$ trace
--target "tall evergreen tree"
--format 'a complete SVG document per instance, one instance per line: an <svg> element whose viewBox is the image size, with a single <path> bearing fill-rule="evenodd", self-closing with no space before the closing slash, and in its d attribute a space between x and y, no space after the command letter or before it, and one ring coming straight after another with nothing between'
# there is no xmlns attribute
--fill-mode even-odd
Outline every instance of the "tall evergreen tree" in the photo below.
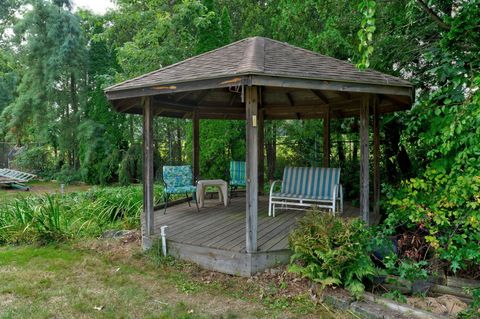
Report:
<svg viewBox="0 0 480 319"><path fill-rule="evenodd" d="M70 2L60 1L30 0L31 9L27 11L15 26L15 40L23 70L23 74L17 92L18 98L5 109L2 116L8 127L9 131L7 136L18 143L33 142L48 144L59 148L59 160L71 168L78 168L78 142L76 130L81 118L80 105L83 101L82 96L85 74L86 56L85 43L78 18L68 10Z"/></svg>

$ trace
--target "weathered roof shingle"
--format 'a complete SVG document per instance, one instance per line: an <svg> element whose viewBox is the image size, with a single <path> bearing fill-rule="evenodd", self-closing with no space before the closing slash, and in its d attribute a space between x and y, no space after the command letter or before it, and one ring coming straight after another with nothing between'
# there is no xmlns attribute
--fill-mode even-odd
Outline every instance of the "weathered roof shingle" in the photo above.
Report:
<svg viewBox="0 0 480 319"><path fill-rule="evenodd" d="M250 37L217 49L185 60L144 75L123 82L112 86L106 89L107 92L134 89L166 84L171 84L206 79L212 79L236 75L246 75L250 74L291 78L303 78L307 79L394 86L412 87L408 81L372 70L359 70L351 63L323 55L271 39L260 37Z"/></svg>

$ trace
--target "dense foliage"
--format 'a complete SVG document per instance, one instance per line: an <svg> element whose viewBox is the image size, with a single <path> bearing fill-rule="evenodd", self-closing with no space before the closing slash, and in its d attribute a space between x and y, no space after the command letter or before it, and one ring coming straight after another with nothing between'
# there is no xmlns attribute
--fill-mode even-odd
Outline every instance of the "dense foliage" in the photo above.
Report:
<svg viewBox="0 0 480 319"><path fill-rule="evenodd" d="M93 188L86 192L61 195L52 195L32 196L10 200L0 206L0 244L37 243L58 242L63 240L86 237L95 237L100 235L107 229L134 229L139 227L140 217L142 210L143 197L141 187L135 186L123 187ZM162 189L156 187L154 196L158 199L162 198Z"/></svg>
<svg viewBox="0 0 480 319"><path fill-rule="evenodd" d="M308 214L299 221L299 226L291 234L289 239L293 252L290 270L297 273L318 283L323 287L334 285L344 285L354 296L359 297L365 288L363 280L373 275L375 269L370 256L370 233L362 222L358 219L346 220L332 215L314 211Z"/></svg>
<svg viewBox="0 0 480 319"><path fill-rule="evenodd" d="M439 258L448 262L451 271L464 270L480 263L480 196L480 129L480 94L478 89L480 85L480 62L478 58L480 38L480 11L477 0L456 8L455 16L446 19L446 30L436 45L424 53L425 59L431 68L426 72L431 78L428 90L421 98L412 112L405 136L405 142L410 142L418 149L415 155L422 164L420 173L417 177L404 181L400 188L391 191L387 202L388 214L386 224L388 232L395 233L401 229L409 231L421 228L427 242L434 250Z"/></svg>
<svg viewBox="0 0 480 319"><path fill-rule="evenodd" d="M449 271L478 275L480 232L480 96L480 1L425 0L359 1L315 0L296 1L286 0L253 1L249 0L116 0L116 9L101 15L82 10L72 11L69 0L5 0L0 7L0 140L10 143L17 153L13 166L64 181L80 180L94 184L120 183L125 185L141 180L142 142L141 118L113 112L102 91L109 85L159 68L248 36L262 35L380 71L409 79L416 85L416 101L411 111L382 117L380 132L382 143L381 173L387 196L383 203L382 233L400 239L413 238L419 247L404 247L395 265L402 271L411 266L424 271L431 257L447 264ZM322 120L268 121L265 126L266 181L280 178L284 165L322 165ZM205 178L227 178L228 161L245 158L244 122L201 120L200 175ZM358 119L332 120L332 165L342 167L342 180L348 199L358 200ZM188 120L156 118L154 122L155 168L157 178L162 164L190 163L191 159L191 124ZM50 197L8 207L10 221L16 215L12 234L21 234L34 218L42 218L44 210L67 212L66 208ZM335 269L323 254L321 261L310 251L303 251L305 260L320 263L311 269L311 278L340 280L355 291L359 291L362 276L343 268ZM329 243L344 249L351 238L364 236L355 222L345 224L332 220L337 228L325 229L325 236L344 235L344 243ZM302 248L302 241L316 239L296 234L293 244ZM53 228L62 228L63 219L49 221ZM62 230L59 234L79 232L76 221L72 229ZM317 268L324 264L331 272L320 275ZM37 217L22 212L36 210ZM65 201L74 206L75 196Z"/></svg>
<svg viewBox="0 0 480 319"><path fill-rule="evenodd" d="M69 1L33 0L9 0L0 13L3 24L0 51L0 113L0 138L20 148L17 154L19 159L13 162L16 167L65 181L81 180L98 185L120 181L123 185L141 179L141 171L136 168L141 159L141 121L137 117L112 112L103 94L103 88L118 81L147 72L248 36L263 35L353 62L360 62L357 32L364 16L358 6L363 2L314 1L294 2L290 1L260 2L245 0L134 1L122 0L116 2L117 8L101 16L83 10L72 12ZM280 177L284 163L292 161L301 165L318 165L322 159L321 121L295 121L281 121L274 124L267 123L267 180ZM201 122L201 177L226 177L229 160L244 158L244 123L237 121L206 121ZM157 166L164 164L188 163L191 157L190 122L183 120L155 119L155 145L158 152ZM347 171L344 182L349 196L355 197L358 192L356 170L358 158L357 136L358 126L354 120L332 122L334 163ZM392 67L396 57L383 61L380 69L395 74L400 73ZM376 16L386 16L390 11L376 8ZM383 28L384 19L376 18L378 30ZM377 67L379 62L372 55L371 64ZM385 165L396 166L395 160ZM369 18L368 25L376 21Z"/></svg>

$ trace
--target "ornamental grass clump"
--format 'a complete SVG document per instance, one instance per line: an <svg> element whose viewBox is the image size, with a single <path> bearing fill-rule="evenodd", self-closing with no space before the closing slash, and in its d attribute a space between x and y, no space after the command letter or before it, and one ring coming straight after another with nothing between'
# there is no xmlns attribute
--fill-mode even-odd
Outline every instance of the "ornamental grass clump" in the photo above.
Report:
<svg viewBox="0 0 480 319"><path fill-rule="evenodd" d="M57 195L45 195L40 197L18 198L4 205L0 210L0 243L35 242L43 242L60 241L71 237L72 232L75 222L70 203L63 201Z"/></svg>
<svg viewBox="0 0 480 319"><path fill-rule="evenodd" d="M18 198L7 202L0 206L0 244L37 243L57 242L77 238L98 236L108 229L130 229L139 227L143 198L141 187L135 186L119 187L95 188L83 193L73 193L65 195L51 194ZM162 198L162 187L155 187L155 198Z"/></svg>
<svg viewBox="0 0 480 319"><path fill-rule="evenodd" d="M362 221L356 219L346 220L327 213L312 211L299 221L299 225L291 234L289 238L290 246L293 251L291 259L290 271L294 272L319 284L321 289L333 285L342 285L347 289L357 298L362 294L365 288L362 280L374 274L375 268L370 256L369 246L370 238L369 232Z"/></svg>

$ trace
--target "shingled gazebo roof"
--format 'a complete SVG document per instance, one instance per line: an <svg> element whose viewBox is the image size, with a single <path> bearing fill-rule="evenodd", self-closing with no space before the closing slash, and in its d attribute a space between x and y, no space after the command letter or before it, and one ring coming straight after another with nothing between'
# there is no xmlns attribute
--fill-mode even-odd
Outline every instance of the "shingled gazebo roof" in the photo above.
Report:
<svg viewBox="0 0 480 319"><path fill-rule="evenodd" d="M413 87L408 81L372 70L359 70L353 64L277 41L261 37L253 37L238 41L220 48L185 60L144 75L128 80L105 89L108 98L119 112L141 113L140 97L154 96L153 103L158 115L173 117L186 117L197 108L201 118L244 118L244 105L241 100L242 85L256 85L262 87L261 103L265 110L265 118L302 118L323 117L328 105L334 117L357 116L359 100L367 93L379 94L379 112L384 113L410 108L413 98Z"/></svg>

